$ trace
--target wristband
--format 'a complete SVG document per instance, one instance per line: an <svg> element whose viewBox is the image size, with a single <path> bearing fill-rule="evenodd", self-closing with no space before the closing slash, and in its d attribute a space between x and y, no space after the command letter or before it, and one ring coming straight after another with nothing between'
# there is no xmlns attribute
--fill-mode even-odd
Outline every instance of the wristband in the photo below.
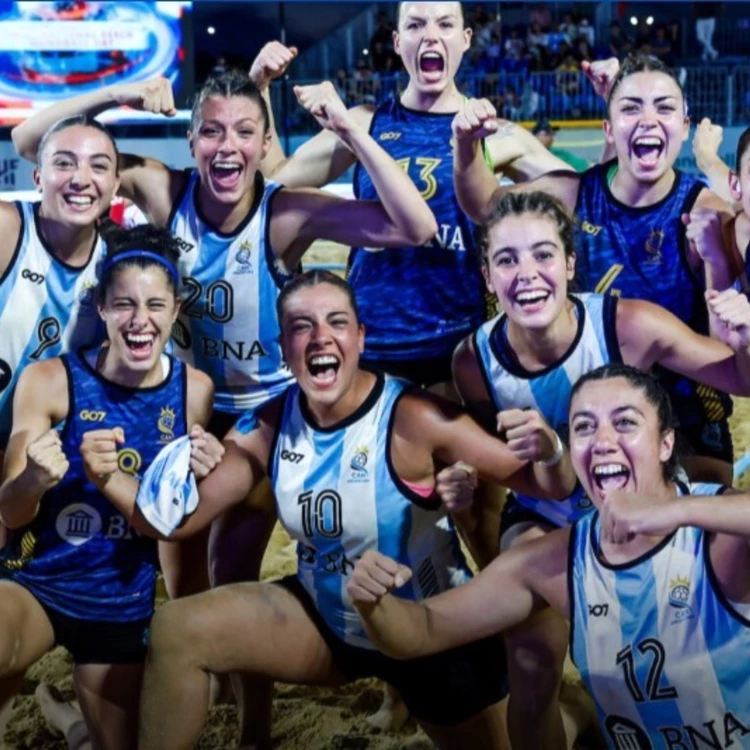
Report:
<svg viewBox="0 0 750 750"><path fill-rule="evenodd" d="M539 461L544 467L549 468L553 467L559 463L564 454L564 447L559 435L555 431L556 447L553 456L546 460Z"/></svg>

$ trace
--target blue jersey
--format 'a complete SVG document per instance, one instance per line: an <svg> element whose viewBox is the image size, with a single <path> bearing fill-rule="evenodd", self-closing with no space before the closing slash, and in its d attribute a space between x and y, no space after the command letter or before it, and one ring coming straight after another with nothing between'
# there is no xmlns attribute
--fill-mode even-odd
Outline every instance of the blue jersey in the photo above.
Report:
<svg viewBox="0 0 750 750"><path fill-rule="evenodd" d="M94 298L98 267L105 251L103 243L97 234L87 263L81 267L71 267L56 257L39 232L39 202L17 202L21 219L21 228L16 249L7 270L0 280L0 449L5 448L11 429L13 395L18 376L24 366L38 360L54 357L82 346L97 344L104 338L104 327L97 313Z"/></svg>
<svg viewBox="0 0 750 750"><path fill-rule="evenodd" d="M180 358L210 375L215 385L215 408L224 412L237 413L256 408L273 399L292 382L292 375L283 360L279 339L279 323L276 312L276 301L280 289L287 277L280 271L270 246L269 229L272 198L280 186L259 178L256 184L256 200L248 214L234 232L226 234L215 229L202 217L196 201L200 180L197 170L192 170L183 193L176 203L169 225L171 230L183 245L179 266L184 285L183 300L178 320L173 329L175 352Z"/></svg>
<svg viewBox="0 0 750 750"><path fill-rule="evenodd" d="M137 476L144 472L165 444L186 433L186 371L182 363L164 355L162 361L168 374L162 385L134 390L105 380L95 369L96 350L63 356L69 383L69 411L60 433L62 447L70 465L64 479L42 497L37 517L26 527L14 531L10 542L4 549L1 563L15 581L26 588L42 603L71 617L98 621L127 622L149 618L153 612L157 566L157 545L155 540L139 535L131 529L123 516L86 477L79 448L84 433L91 430L123 427L126 441L118 450L118 462L121 470Z"/></svg>
<svg viewBox="0 0 750 750"><path fill-rule="evenodd" d="M466 581L470 576L452 524L437 498L428 500L411 490L395 473L389 456L394 411L407 383L379 374L374 388L357 412L338 424L324 429L316 426L307 411L299 387L294 385L286 395L269 467L280 522L298 545L298 577L327 623L340 638L351 645L373 649L344 587L357 559L368 549L375 549L412 568L414 575L408 584L394 593L409 599L421 599Z"/></svg>
<svg viewBox="0 0 750 750"><path fill-rule="evenodd" d="M569 571L571 615L571 654L596 704L601 726L611 748L618 750L696 748L750 748L750 671L747 664L750 651L750 627L747 605L731 604L720 589L710 561L708 533L694 527L681 527L646 554L627 564L610 565L604 562L599 551L600 524L598 512L580 519L571 532ZM691 485L690 493L709 495L722 491L719 485Z"/></svg>
<svg viewBox="0 0 750 750"><path fill-rule="evenodd" d="M705 185L695 177L675 169L674 183L668 195L653 206L634 208L622 204L611 194L607 176L614 167L611 162L594 166L581 175L576 210L579 221L576 262L576 282L584 291L609 292L626 298L643 299L663 306L696 331L703 333L708 331L703 281L689 265L682 214L689 213ZM688 426L720 421L731 413L731 401L726 395L660 368L656 368L662 382L668 390L681 425Z"/></svg>
<svg viewBox="0 0 750 750"><path fill-rule="evenodd" d="M572 387L582 375L602 365L621 361L616 331L616 298L609 295L584 294L569 296L576 310L578 328L574 341L560 361L538 372L527 371L518 361L507 339L507 317L503 314L483 325L474 335L474 347L487 389L497 410L516 409L536 409L566 443L568 435L568 414ZM593 506L580 487L568 498L561 501L542 500L514 492L519 503L559 526L570 524Z"/></svg>
<svg viewBox="0 0 750 750"><path fill-rule="evenodd" d="M460 209L453 187L453 164L451 123L454 115L449 113L434 114L407 110L397 99L382 103L372 117L371 136L406 170L437 219L439 230L435 238L422 247L389 248L376 253L360 248L353 248L349 260L348 279L355 291L361 318L367 329L365 359L409 360L424 357L450 357L457 344L485 321L487 307L478 256L474 251L474 226ZM357 197L366 200L379 200L368 172L358 164L355 170L354 189Z"/></svg>

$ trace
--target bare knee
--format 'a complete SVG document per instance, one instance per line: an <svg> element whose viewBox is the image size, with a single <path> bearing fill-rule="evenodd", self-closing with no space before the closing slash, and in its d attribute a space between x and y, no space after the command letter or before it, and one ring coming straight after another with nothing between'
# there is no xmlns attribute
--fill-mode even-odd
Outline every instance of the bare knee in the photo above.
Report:
<svg viewBox="0 0 750 750"><path fill-rule="evenodd" d="M507 635L506 642L508 663L512 684L512 692L529 691L540 699L545 695L556 695L562 679L564 661L567 648L566 634L549 628L540 631L532 630L526 631L520 630Z"/></svg>

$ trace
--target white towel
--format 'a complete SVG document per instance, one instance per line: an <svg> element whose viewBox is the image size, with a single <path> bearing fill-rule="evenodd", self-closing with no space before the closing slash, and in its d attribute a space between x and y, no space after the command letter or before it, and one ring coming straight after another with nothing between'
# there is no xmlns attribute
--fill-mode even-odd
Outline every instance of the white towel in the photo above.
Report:
<svg viewBox="0 0 750 750"><path fill-rule="evenodd" d="M190 468L190 458L191 446L189 436L183 436L171 442L161 450L144 475L137 494L136 502L147 522L164 536L168 536L196 509L199 497L195 478Z"/></svg>

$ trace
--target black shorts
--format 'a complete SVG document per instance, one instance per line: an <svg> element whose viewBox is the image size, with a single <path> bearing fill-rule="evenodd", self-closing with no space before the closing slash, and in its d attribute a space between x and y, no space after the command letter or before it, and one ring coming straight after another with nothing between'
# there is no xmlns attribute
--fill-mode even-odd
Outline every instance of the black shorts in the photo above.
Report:
<svg viewBox="0 0 750 750"><path fill-rule="evenodd" d="M395 660L378 651L356 647L343 642L325 622L296 576L290 576L276 582L291 592L302 604L331 651L336 668L349 680L371 677L377 677L392 685L399 691L411 713L417 718L434 725L453 725L463 722L504 698L508 692L505 653L501 638L495 636L440 653L412 660Z"/></svg>
<svg viewBox="0 0 750 750"><path fill-rule="evenodd" d="M65 647L71 654L75 664L137 664L145 661L148 644L150 618L131 622L113 622L86 620L71 617L40 602L52 625L56 644Z"/></svg>
<svg viewBox="0 0 750 750"><path fill-rule="evenodd" d="M12 572L0 564L0 580L6 580L17 584L25 589L33 596L45 612L52 626L54 637L54 645L64 646L71 654L75 664L114 664L143 663L147 652L148 636L151 618L128 622L97 621L92 619L76 618L63 613L42 601L32 588L15 580Z"/></svg>
<svg viewBox="0 0 750 750"><path fill-rule="evenodd" d="M502 540L504 535L515 526L520 524L537 525L550 530L557 528L555 523L518 502L513 493L509 492L507 496L501 512L499 537L501 542L501 549L503 549Z"/></svg>
<svg viewBox="0 0 750 750"><path fill-rule="evenodd" d="M214 410L207 426L206 430L221 441L233 426L241 415L237 414Z"/></svg>
<svg viewBox="0 0 750 750"><path fill-rule="evenodd" d="M405 379L415 384L426 388L438 383L449 382L453 381L452 368L452 355L440 357L399 360L392 360L383 358L363 359L362 364L369 369L376 369L381 370L393 376Z"/></svg>
<svg viewBox="0 0 750 750"><path fill-rule="evenodd" d="M681 442L680 448L684 454L713 458L731 464L733 463L733 442L727 418L716 422L705 422L701 424L681 426L678 431Z"/></svg>

